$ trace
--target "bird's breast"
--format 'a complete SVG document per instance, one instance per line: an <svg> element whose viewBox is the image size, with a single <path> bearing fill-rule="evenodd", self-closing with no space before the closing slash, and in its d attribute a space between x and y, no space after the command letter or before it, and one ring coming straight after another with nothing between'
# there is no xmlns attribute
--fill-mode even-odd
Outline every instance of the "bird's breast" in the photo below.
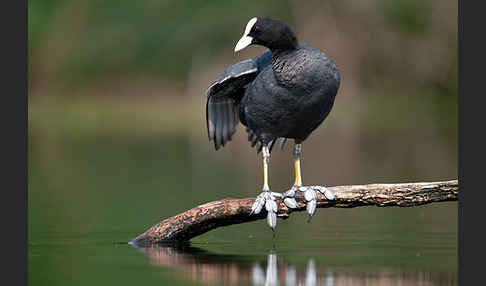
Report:
<svg viewBox="0 0 486 286"><path fill-rule="evenodd" d="M314 94L319 90L324 88L326 84L333 79L331 72L333 72L330 66L332 64L325 55L319 52L309 51L302 49L297 51L295 55L283 55L273 60L272 65L272 69L274 73L276 83L280 86L291 91L294 95L299 97Z"/></svg>
<svg viewBox="0 0 486 286"><path fill-rule="evenodd" d="M302 51L298 54L290 55L281 55L272 59L272 64L263 69L247 89L243 101L244 113L250 128L258 133L265 134L270 134L275 137L300 138L306 138L325 118L331 107L339 85L339 80L332 62L322 53L312 49L312 51Z"/></svg>

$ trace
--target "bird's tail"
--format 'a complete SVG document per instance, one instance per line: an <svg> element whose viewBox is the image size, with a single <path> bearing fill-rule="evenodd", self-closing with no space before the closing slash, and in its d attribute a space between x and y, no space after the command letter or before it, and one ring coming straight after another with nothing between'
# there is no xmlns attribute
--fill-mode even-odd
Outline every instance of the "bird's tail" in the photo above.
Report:
<svg viewBox="0 0 486 286"><path fill-rule="evenodd" d="M248 133L248 140L250 143L251 147L255 147L258 154L262 151L263 143L259 140L258 136L255 132L248 128L246 128L246 132ZM271 152L274 146L277 139L279 139L279 149L282 150L285 144L286 140L286 138L274 138L268 143L269 151L270 152Z"/></svg>

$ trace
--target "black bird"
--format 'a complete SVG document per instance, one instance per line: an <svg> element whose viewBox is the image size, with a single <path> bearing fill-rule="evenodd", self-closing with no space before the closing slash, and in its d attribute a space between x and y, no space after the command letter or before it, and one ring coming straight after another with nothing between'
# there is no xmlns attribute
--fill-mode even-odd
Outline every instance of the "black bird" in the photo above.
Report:
<svg viewBox="0 0 486 286"><path fill-rule="evenodd" d="M310 216L315 213L317 193L309 188L302 187L302 178L300 170L302 143L324 120L332 109L340 83L340 75L336 66L324 53L305 44L299 44L295 35L289 26L278 20L266 18L251 18L248 23L244 33L235 48L235 53L250 45L260 45L269 49L257 57L236 63L228 68L207 90L206 116L208 136L217 150L231 140L239 121L245 126L252 148L256 145L258 152L262 151L263 158L264 180L263 191L257 198L252 208L252 213L259 213L264 205L268 213L267 221L273 231L276 224L277 205L275 200L276 196L284 198L284 203L291 208L298 207L294 197L296 191L303 191L307 202L307 210ZM286 139L294 139L295 182L293 187L283 194L271 192L268 183L268 166L271 149L278 138L282 149ZM331 200L333 195L325 188L322 192Z"/></svg>

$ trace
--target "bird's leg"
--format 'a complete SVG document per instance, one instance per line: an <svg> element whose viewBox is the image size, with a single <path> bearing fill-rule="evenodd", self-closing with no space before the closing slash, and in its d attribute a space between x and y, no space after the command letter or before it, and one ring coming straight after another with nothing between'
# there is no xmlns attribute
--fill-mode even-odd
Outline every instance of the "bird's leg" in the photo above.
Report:
<svg viewBox="0 0 486 286"><path fill-rule="evenodd" d="M267 146L263 146L262 149L263 164L264 178L263 191L269 192L270 190L268 183L268 168L270 156L270 154L269 150Z"/></svg>
<svg viewBox="0 0 486 286"><path fill-rule="evenodd" d="M295 192L299 190L300 187L302 187L301 163L302 151L302 144L298 143L297 142L294 146L293 153L294 158L295 176L295 180L294 184L291 189L286 192L283 194L284 198L284 203L287 207L291 208L295 208L299 207L295 199Z"/></svg>
<svg viewBox="0 0 486 286"><path fill-rule="evenodd" d="M295 144L293 153L294 157L295 177L295 182L292 188L298 190L302 185L301 165L302 149L302 144Z"/></svg>
<svg viewBox="0 0 486 286"><path fill-rule="evenodd" d="M264 181L263 185L263 189L261 193L257 197L255 201L252 206L251 214L256 213L254 214L259 214L264 205L267 212L267 222L274 232L277 220L276 212L277 214L277 209L276 196L281 197L281 194L272 192L270 190L268 182L268 169L270 154L268 146L265 143L262 148Z"/></svg>
<svg viewBox="0 0 486 286"><path fill-rule="evenodd" d="M307 202L306 209L309 215L309 220L314 214L316 209L317 203L317 192L311 187L303 187L302 182L301 164L302 154L302 143L296 143L294 147L293 156L294 154L295 180L294 184L292 188L283 194L284 200L285 205L291 208L297 208L298 205L295 199L295 191L302 191ZM326 197L331 200L335 198L330 191L325 188L323 190L317 189L326 196Z"/></svg>

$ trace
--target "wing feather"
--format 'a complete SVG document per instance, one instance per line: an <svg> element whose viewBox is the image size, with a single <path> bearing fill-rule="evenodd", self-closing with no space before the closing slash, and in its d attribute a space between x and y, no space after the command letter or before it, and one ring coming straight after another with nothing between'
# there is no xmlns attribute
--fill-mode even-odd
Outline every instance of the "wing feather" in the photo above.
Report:
<svg viewBox="0 0 486 286"><path fill-rule="evenodd" d="M208 137L210 141L214 140L215 148L217 150L226 144L232 137L236 130L236 126L239 122L238 107L247 85L255 79L258 70L255 61L252 59L237 63L223 72L216 82L215 82L207 89L206 94L207 99L206 106L206 118Z"/></svg>
<svg viewBox="0 0 486 286"><path fill-rule="evenodd" d="M231 140L236 131L236 127L240 121L239 106L242 99L245 93L246 88L256 77L259 71L271 63L271 52L268 50L256 58L239 62L231 66L222 73L214 83L210 85L206 91L206 120L208 137L209 141L214 141L216 151ZM259 138L255 133L249 134L249 139L252 143L252 147L256 145ZM246 124L244 118L240 119Z"/></svg>

